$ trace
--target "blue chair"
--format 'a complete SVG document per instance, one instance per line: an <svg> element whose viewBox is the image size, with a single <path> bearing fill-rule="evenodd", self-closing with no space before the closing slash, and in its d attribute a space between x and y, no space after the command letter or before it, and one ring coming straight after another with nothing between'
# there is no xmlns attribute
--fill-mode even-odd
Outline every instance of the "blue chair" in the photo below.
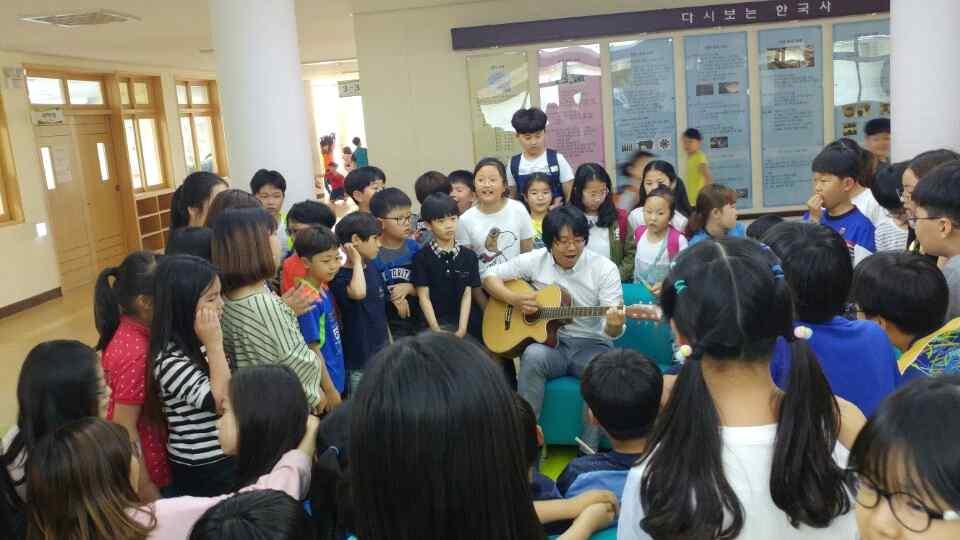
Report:
<svg viewBox="0 0 960 540"><path fill-rule="evenodd" d="M673 363L673 357L672 336L669 325L650 321L640 321L628 319L626 332L621 338L615 341L615 347L637 350L655 362L662 371L666 371ZM653 302L655 298L646 286L642 284L624 283L623 287L624 305Z"/></svg>
<svg viewBox="0 0 960 540"><path fill-rule="evenodd" d="M544 442L548 445L577 445L575 438L581 435L583 428L583 399L580 392L580 379L570 376L566 376L548 381L545 388L544 401L539 420L540 425L544 433Z"/></svg>

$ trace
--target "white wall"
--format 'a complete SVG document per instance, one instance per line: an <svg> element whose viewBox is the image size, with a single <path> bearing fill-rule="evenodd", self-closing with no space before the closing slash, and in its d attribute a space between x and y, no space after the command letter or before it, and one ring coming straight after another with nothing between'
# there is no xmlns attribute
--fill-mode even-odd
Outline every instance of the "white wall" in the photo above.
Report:
<svg viewBox="0 0 960 540"><path fill-rule="evenodd" d="M9 88L0 80L0 90L7 119L25 221L18 224L0 224L0 308L61 286L52 236L36 238L35 224L41 222L49 223L38 152L25 88ZM99 73L125 72L161 77L166 120L168 128L167 139L173 180L178 183L186 173L176 102L175 77L213 77L208 73L133 65L99 62L13 52L0 51L0 67L20 67L25 64L88 70Z"/></svg>

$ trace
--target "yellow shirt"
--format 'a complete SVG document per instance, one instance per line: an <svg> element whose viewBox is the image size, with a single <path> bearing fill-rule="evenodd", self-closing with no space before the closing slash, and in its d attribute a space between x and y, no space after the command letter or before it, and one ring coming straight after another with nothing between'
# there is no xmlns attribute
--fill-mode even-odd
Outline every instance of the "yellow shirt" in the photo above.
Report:
<svg viewBox="0 0 960 540"><path fill-rule="evenodd" d="M689 199L690 199L690 204L695 206L697 197L704 184L704 177L700 170L700 165L705 165L709 163L706 155L702 150L697 152L687 157L686 176L685 181Z"/></svg>

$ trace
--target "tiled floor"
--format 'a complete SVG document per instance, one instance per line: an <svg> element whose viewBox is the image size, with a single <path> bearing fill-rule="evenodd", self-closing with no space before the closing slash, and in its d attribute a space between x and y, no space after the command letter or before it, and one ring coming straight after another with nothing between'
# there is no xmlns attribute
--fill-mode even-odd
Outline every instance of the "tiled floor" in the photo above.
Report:
<svg viewBox="0 0 960 540"><path fill-rule="evenodd" d="M7 318L0 319L0 433L5 432L8 427L15 423L17 411L16 396L16 387L20 368L28 352L39 342L55 339L77 339L92 346L96 343L97 335L93 319L92 294L93 284L66 292L63 297L49 302Z"/></svg>

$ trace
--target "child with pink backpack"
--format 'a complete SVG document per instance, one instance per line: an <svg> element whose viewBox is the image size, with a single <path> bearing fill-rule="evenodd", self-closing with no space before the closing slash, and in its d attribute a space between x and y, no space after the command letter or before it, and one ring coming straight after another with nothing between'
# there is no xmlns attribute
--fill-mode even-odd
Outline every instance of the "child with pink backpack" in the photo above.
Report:
<svg viewBox="0 0 960 540"><path fill-rule="evenodd" d="M648 194L644 204L644 223L637 227L634 234L636 245L634 276L634 282L646 285L654 295L659 296L663 280L670 270L670 264L687 245L687 240L680 231L670 224L676 210L675 196L668 188L660 187Z"/></svg>

